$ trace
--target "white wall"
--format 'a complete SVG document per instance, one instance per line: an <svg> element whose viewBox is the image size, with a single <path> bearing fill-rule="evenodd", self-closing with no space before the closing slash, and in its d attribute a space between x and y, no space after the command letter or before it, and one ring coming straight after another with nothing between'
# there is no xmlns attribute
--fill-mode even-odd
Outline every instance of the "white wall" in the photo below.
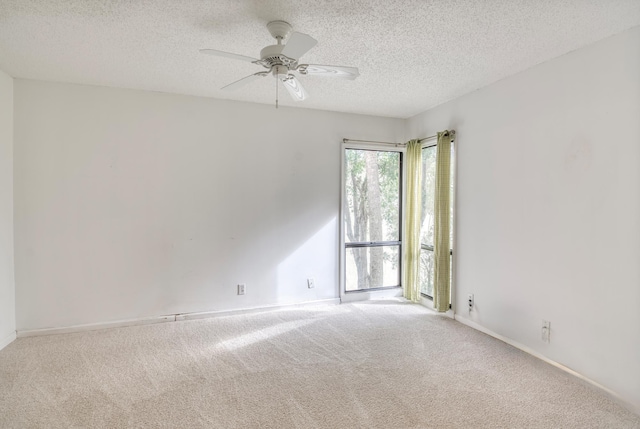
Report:
<svg viewBox="0 0 640 429"><path fill-rule="evenodd" d="M395 141L426 136L448 127L458 132L457 315L534 350L608 387L640 409L640 129L640 31L639 27L539 66L417 116L405 121L300 109L290 109L193 97L21 80L15 80L14 156L16 309L18 330L66 326L175 313L239 308L337 297L337 259L339 195L339 141L344 137ZM11 192L11 108L11 79L0 75L1 216L3 264L11 258L11 199L4 196ZM3 283L1 332L13 330L12 278L6 274ZM539 340L542 318L552 322L551 344ZM476 310L467 315L464 304L467 293L475 293ZM235 296L236 283L247 283L247 296ZM307 290L305 277L316 277L316 289Z"/></svg>
<svg viewBox="0 0 640 429"><path fill-rule="evenodd" d="M15 175L17 322L18 330L59 327L178 313L232 309L337 298L338 225L340 178L340 146L342 137L403 140L405 122L401 120L298 109L138 91L15 80ZM236 284L246 283L247 295L236 296ZM315 289L307 289L306 277L315 277Z"/></svg>
<svg viewBox="0 0 640 429"><path fill-rule="evenodd" d="M13 79L0 70L0 350L15 338L16 325L15 308L14 257L13 228L13 155Z"/></svg>
<svg viewBox="0 0 640 429"><path fill-rule="evenodd" d="M457 289L457 319L467 319L573 369L617 393L640 410L640 27L538 66L409 119L408 137L431 135L442 129L456 129L458 146ZM541 320L551 320L551 344L541 342ZM476 310L468 314L465 301L468 294L475 293Z"/></svg>

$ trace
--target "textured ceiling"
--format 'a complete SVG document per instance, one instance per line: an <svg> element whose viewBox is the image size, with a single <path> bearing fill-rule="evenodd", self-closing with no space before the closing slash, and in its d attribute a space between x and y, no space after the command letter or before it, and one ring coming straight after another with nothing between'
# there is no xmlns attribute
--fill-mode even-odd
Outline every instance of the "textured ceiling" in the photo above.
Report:
<svg viewBox="0 0 640 429"><path fill-rule="evenodd" d="M274 42L264 25L271 20L287 20L297 31L309 34L320 43L303 57L304 62L358 67L362 76L353 81L304 75L300 79L310 95L306 102L296 103L281 89L281 104L312 108L405 118L545 61L640 24L640 0L262 0L0 0L0 68L15 77L150 90L267 103L274 103L275 79L267 78L253 82L236 92L220 91L222 86L263 69L254 64L199 54L199 48L211 48L257 57L261 48Z"/></svg>

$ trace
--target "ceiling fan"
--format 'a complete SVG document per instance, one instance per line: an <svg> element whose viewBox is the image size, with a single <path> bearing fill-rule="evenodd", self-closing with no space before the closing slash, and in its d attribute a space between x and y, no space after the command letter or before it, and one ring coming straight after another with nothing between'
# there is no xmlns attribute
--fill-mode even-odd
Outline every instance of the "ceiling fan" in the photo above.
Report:
<svg viewBox="0 0 640 429"><path fill-rule="evenodd" d="M222 90L235 90L251 82L272 74L276 79L276 107L278 107L278 81L281 81L293 99L300 102L309 96L293 72L303 75L315 75L331 77L338 77L352 80L359 76L359 70L355 67L321 65L300 63L299 59L307 52L317 44L317 40L306 34L292 31L292 26L284 21L272 21L267 24L267 28L273 37L277 40L277 44L267 46L260 51L260 59L213 49L200 49L201 53L240 60L250 62L262 66L267 70L247 76L223 87ZM286 45L282 42L288 38Z"/></svg>

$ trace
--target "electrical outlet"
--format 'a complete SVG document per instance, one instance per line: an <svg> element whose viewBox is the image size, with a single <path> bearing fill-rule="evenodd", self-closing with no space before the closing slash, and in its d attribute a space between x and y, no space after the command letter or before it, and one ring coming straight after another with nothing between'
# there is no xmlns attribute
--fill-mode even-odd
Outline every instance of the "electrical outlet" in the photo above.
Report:
<svg viewBox="0 0 640 429"><path fill-rule="evenodd" d="M240 295L245 295L246 289L246 285L244 284L238 284L237 287L237 294Z"/></svg>
<svg viewBox="0 0 640 429"><path fill-rule="evenodd" d="M542 325L542 333L541 337L543 342L545 342L549 343L550 341L550 321L547 321L543 320Z"/></svg>
<svg viewBox="0 0 640 429"><path fill-rule="evenodd" d="M468 297L468 309L470 313L473 310L474 306L474 296L473 294L469 294Z"/></svg>
<svg viewBox="0 0 640 429"><path fill-rule="evenodd" d="M308 278L307 280L307 284L309 289L314 288L315 284L314 278Z"/></svg>

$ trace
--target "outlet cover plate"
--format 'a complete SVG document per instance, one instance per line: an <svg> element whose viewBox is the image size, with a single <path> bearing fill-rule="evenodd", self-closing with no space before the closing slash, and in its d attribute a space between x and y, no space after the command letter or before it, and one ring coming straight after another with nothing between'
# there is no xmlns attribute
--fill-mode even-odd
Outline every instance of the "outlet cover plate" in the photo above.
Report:
<svg viewBox="0 0 640 429"><path fill-rule="evenodd" d="M551 329L550 325L550 321L543 320L542 325L542 341L545 342L549 343L550 341L550 329Z"/></svg>

